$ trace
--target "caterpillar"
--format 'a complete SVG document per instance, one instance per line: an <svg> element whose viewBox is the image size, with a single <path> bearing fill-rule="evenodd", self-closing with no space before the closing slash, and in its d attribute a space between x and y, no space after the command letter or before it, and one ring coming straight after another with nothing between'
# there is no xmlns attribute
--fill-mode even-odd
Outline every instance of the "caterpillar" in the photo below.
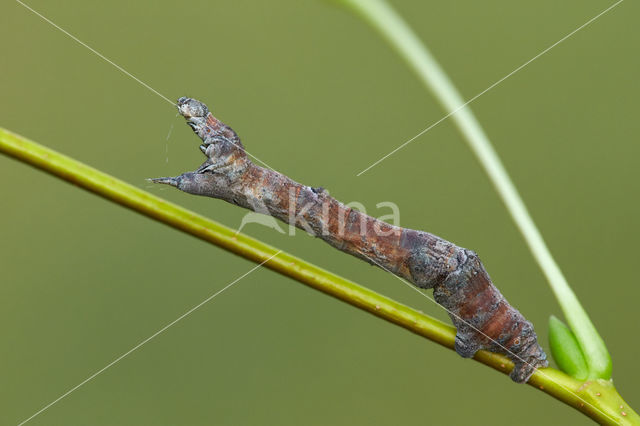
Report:
<svg viewBox="0 0 640 426"><path fill-rule="evenodd" d="M504 354L515 363L509 377L516 382L525 383L537 368L547 366L546 354L538 343L533 326L519 311L512 307L494 285L476 253L427 232L409 229L389 224L346 206L334 198L325 189L305 186L274 170L258 166L252 162L236 132L213 116L205 104L194 99L183 97L177 101L178 111L202 141L200 149L208 159L196 170L174 177L154 178L152 182L171 185L187 193L220 199L241 207L267 214L306 231L340 250L393 273L422 289L433 289L435 301L446 309L456 329L455 351L464 358L473 357L480 348Z"/></svg>

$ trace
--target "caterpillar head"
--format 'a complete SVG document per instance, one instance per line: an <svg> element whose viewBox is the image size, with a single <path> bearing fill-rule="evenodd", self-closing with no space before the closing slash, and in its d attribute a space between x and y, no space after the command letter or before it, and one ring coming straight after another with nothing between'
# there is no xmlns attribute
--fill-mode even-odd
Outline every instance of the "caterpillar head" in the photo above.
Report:
<svg viewBox="0 0 640 426"><path fill-rule="evenodd" d="M186 97L180 97L177 102L177 107L180 114L187 119L196 118L204 118L208 115L209 111L207 106L203 103L194 99Z"/></svg>
<svg viewBox="0 0 640 426"><path fill-rule="evenodd" d="M203 103L194 99L186 97L180 97L177 102L177 107L179 114L183 116L186 119L187 123L198 136L203 140L210 135L210 127L207 122L209 117L213 118L210 113L207 106Z"/></svg>

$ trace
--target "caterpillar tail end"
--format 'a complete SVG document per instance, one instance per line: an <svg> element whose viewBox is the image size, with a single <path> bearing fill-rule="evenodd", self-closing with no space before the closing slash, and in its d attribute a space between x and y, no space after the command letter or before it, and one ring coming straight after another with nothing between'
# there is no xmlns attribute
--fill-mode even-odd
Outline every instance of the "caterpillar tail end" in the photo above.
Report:
<svg viewBox="0 0 640 426"><path fill-rule="evenodd" d="M517 383L526 383L534 373L537 368L543 368L548 367L549 364L545 353L538 343L534 343L525 350L519 352L517 358L508 355L514 362L514 367L510 374L510 378Z"/></svg>

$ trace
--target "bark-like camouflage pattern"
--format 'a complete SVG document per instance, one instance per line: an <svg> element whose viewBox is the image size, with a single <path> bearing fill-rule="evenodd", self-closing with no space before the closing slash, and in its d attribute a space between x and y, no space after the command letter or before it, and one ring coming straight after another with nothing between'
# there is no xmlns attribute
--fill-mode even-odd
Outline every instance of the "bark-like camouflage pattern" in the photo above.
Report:
<svg viewBox="0 0 640 426"><path fill-rule="evenodd" d="M526 382L537 367L547 367L546 355L538 343L532 324L510 305L494 285L476 254L429 233L394 226L347 207L329 195L325 190L302 185L275 171L257 166L250 161L237 134L229 127L215 118L203 103L189 98L180 98L178 102L178 110L202 141L200 149L208 158L196 171L185 173L177 177L152 179L158 183L168 184L188 193L218 198L239 206L273 216L307 231L340 250L388 270L421 288L433 288L435 300L447 309L457 331L455 345L456 352L464 357L472 357L478 350L483 349L504 354L516 363L510 377L517 382Z"/></svg>

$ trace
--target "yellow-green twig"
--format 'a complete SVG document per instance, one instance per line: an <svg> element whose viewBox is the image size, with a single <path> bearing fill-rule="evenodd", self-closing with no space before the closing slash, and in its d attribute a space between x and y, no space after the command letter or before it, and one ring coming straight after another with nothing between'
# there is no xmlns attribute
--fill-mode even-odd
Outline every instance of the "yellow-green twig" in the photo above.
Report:
<svg viewBox="0 0 640 426"><path fill-rule="evenodd" d="M263 262L276 254L277 249L197 214L140 189L64 155L4 129L0 128L0 152L10 156L153 219L166 224L257 263ZM444 346L450 349L454 348L455 329L451 326L294 256L283 252L266 262L264 266L379 317ZM611 383L606 381L582 383L555 369L549 368L535 372L528 383L579 410L595 420L604 424L640 424L640 418L620 397ZM508 375L513 366L512 362L504 356L480 350L473 359Z"/></svg>

